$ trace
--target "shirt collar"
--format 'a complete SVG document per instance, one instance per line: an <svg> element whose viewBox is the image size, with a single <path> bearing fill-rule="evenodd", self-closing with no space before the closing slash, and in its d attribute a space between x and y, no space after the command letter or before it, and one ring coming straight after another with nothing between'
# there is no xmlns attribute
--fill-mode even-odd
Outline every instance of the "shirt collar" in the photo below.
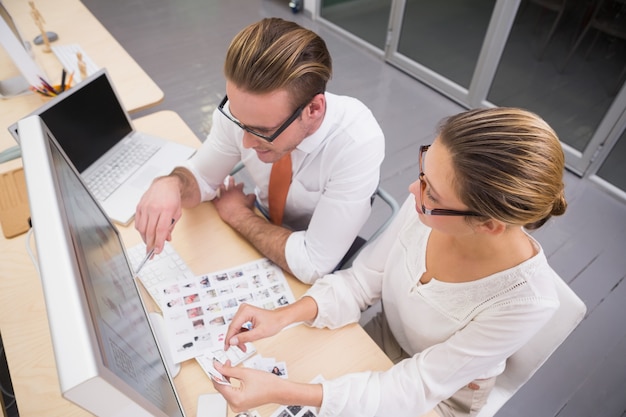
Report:
<svg viewBox="0 0 626 417"><path fill-rule="evenodd" d="M328 133L333 125L333 113L332 108L334 104L334 94L325 91L326 101L326 109L322 123L315 132L304 139L296 148L300 151L308 154L312 152L324 143L330 136Z"/></svg>

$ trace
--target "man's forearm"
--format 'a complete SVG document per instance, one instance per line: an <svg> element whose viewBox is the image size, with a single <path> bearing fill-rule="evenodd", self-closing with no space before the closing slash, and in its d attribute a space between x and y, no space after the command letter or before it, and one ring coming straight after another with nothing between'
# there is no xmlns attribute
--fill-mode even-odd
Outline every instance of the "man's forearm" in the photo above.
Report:
<svg viewBox="0 0 626 417"><path fill-rule="evenodd" d="M181 203L184 208L189 208L194 207L201 202L201 196L199 186L193 174L187 168L181 167L176 167L168 176L177 179L179 184Z"/></svg>
<svg viewBox="0 0 626 417"><path fill-rule="evenodd" d="M231 226L247 239L257 250L284 270L291 273L286 261L285 252L286 243L288 238L292 232L285 228L271 224L254 212L246 210L242 211L237 215L232 217L229 222Z"/></svg>

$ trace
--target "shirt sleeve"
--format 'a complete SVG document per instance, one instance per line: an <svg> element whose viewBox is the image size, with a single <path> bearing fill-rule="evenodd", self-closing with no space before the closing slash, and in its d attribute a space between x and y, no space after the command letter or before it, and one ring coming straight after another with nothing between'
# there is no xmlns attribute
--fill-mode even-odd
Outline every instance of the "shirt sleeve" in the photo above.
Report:
<svg viewBox="0 0 626 417"><path fill-rule="evenodd" d="M313 212L307 229L292 233L288 239L285 251L286 262L291 270L301 281L311 284L321 277L335 269L354 241L371 213L373 195L378 185L380 177L380 165L384 157L384 138L381 131L365 143L356 142L340 149L342 157L333 159L332 164L321 168L330 171L330 179L324 184L324 188ZM334 152L327 149L323 152ZM337 141L341 138L332 138Z"/></svg>
<svg viewBox="0 0 626 417"><path fill-rule="evenodd" d="M425 413L475 379L482 377L485 369L491 369L504 361L527 342L551 317L558 305L554 299L541 302L502 306L480 314L464 328L442 343L434 345L422 352L400 362L385 372L367 372L350 374L323 383L323 401L318 417L341 416L365 417L370 416L418 416Z"/></svg>
<svg viewBox="0 0 626 417"><path fill-rule="evenodd" d="M384 232L362 250L356 258L351 268L337 271L333 274L325 276L319 280L304 294L313 298L318 306L318 314L315 320L309 324L315 327L337 328L359 320L361 312L381 298L383 276L386 262L394 242L407 217L411 215L415 209L411 203L413 199L411 195L403 205L394 219Z"/></svg>
<svg viewBox="0 0 626 417"><path fill-rule="evenodd" d="M323 400L318 417L337 416L420 416L475 379L494 376L502 370L506 359L524 345L552 316L559 304L556 295L548 289L533 289L532 292L516 297L505 297L480 311L464 326L445 340L430 346L383 372L364 372L349 374L323 383ZM353 268L321 278L304 295L314 298L318 306L318 314L314 321L307 324L317 327L336 328L358 320L363 309L381 297L383 280L394 280L392 276L385 276L385 271L391 263L403 263L403 259L389 259L393 246L399 244L398 234L415 213L415 200L410 195L391 225L356 258ZM532 272L537 281L550 281L554 272L547 265ZM406 318L405 328L411 329L411 320L420 320L416 318Z"/></svg>
<svg viewBox="0 0 626 417"><path fill-rule="evenodd" d="M233 124L230 125L225 122L225 119L216 108L213 114L211 132L196 153L182 165L191 171L199 185L201 197L201 201L213 200L216 196L216 191L223 182L232 169L241 159L241 153L238 144L241 140L242 135L239 128Z"/></svg>
<svg viewBox="0 0 626 417"><path fill-rule="evenodd" d="M322 195L316 207L312 218L306 230L292 232L288 238L285 250L286 261L294 275L304 283L311 284L324 275L333 271L339 263L357 236L362 226L370 215L371 209L370 197L356 201L349 201L335 200Z"/></svg>

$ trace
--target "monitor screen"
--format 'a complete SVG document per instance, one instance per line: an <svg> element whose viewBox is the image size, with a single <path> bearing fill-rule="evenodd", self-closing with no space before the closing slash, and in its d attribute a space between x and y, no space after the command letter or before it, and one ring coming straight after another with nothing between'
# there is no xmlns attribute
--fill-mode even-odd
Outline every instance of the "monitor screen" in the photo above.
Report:
<svg viewBox="0 0 626 417"><path fill-rule="evenodd" d="M81 181L80 177L44 124L38 116L31 116L19 122L23 160L31 209L31 218L36 239L38 260L61 390L65 397L98 416L183 416L183 412L142 301L119 233Z"/></svg>

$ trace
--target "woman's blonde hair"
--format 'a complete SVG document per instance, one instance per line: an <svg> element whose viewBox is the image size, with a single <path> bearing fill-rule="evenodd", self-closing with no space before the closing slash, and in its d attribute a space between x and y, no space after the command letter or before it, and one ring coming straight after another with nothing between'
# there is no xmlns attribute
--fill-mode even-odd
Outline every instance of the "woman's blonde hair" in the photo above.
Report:
<svg viewBox="0 0 626 417"><path fill-rule="evenodd" d="M324 92L332 73L331 57L324 41L317 34L292 22L277 18L266 18L243 29L232 41L227 52L224 67L225 77L238 87L251 93L263 94L285 88L289 92L294 108L307 102L316 94Z"/></svg>
<svg viewBox="0 0 626 417"><path fill-rule="evenodd" d="M559 139L553 129L539 116L522 108L495 108L470 110L445 119L439 126L439 140L450 153L455 173L455 187L461 199L470 209L486 216L510 224L522 225L531 230L539 228L552 216L564 214L567 206L564 194L563 174L565 158Z"/></svg>

